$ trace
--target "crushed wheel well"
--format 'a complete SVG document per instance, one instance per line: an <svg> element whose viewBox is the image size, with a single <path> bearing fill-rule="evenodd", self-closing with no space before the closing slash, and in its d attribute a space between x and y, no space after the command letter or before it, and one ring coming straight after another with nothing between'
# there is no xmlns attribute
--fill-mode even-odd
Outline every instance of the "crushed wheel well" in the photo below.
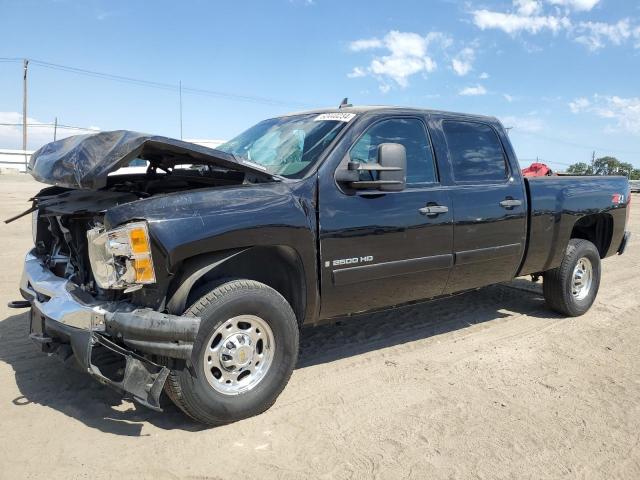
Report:
<svg viewBox="0 0 640 480"><path fill-rule="evenodd" d="M613 219L611 215L605 213L587 215L579 219L574 226L571 234L571 238L585 239L594 244L598 250L601 258L604 258L610 246L613 233Z"/></svg>

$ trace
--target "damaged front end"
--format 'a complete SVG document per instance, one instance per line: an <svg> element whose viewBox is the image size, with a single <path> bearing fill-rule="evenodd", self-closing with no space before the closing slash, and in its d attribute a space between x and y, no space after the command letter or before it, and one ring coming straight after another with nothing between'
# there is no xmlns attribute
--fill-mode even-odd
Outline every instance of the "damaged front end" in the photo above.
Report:
<svg viewBox="0 0 640 480"><path fill-rule="evenodd" d="M190 356L200 323L200 318L169 315L146 308L137 308L123 300L97 299L70 281L56 276L33 251L27 254L20 289L23 298L31 305L30 338L47 353L59 353L65 359L73 355L83 369L103 383L128 393L138 402L153 409L160 409L159 398L170 369L156 360L169 358L187 360Z"/></svg>
<svg viewBox="0 0 640 480"><path fill-rule="evenodd" d="M16 306L31 306L30 337L47 353L58 353L67 358L73 356L84 370L103 383L128 393L138 402L154 409L160 409L160 395L170 370L188 367L201 318L167 314L165 293L170 276L160 246L155 243L148 225L143 218L133 218L120 225L108 225L105 219L108 210L117 206L134 203L150 197L197 189L274 180L270 175L253 166L239 163L230 155L181 141L120 131L66 139L47 145L33 155L29 171L37 180L54 185L43 190L32 199L33 226L34 248L26 255L20 291L26 302L11 302ZM145 173L109 175L133 160L143 160L148 167Z"/></svg>

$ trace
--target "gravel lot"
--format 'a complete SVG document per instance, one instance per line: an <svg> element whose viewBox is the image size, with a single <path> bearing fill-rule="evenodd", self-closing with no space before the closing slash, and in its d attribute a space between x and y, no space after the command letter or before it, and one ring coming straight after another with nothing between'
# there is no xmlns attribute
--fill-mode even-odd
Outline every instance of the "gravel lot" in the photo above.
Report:
<svg viewBox="0 0 640 480"><path fill-rule="evenodd" d="M234 478L390 478L585 478L640 478L640 197L635 195L631 223L635 233L625 255L605 260L600 294L590 313L578 319L565 319L546 310L539 287L520 280L428 304L360 317L344 323L303 331L299 365L276 405L263 415L220 428L205 429L191 422L175 409L159 414L135 405L86 376L37 351L27 338L28 320L26 311L7 309L6 302L20 297L17 291L23 256L31 244L30 217L0 227L0 472L0 478ZM0 219L28 209L28 197L40 188L31 178L4 175L0 177Z"/></svg>

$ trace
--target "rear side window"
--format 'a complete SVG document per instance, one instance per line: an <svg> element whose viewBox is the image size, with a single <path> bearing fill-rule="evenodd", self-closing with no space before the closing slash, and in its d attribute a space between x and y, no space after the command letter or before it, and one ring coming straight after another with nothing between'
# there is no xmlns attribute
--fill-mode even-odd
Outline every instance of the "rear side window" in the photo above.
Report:
<svg viewBox="0 0 640 480"><path fill-rule="evenodd" d="M478 182L487 183L504 181L507 175L507 168L501 143L495 131L488 125L470 122L452 121L444 121L443 128L452 164L454 179L458 182Z"/></svg>
<svg viewBox="0 0 640 480"><path fill-rule="evenodd" d="M350 160L363 163L377 163L378 145L385 143L398 143L405 146L407 163L407 183L431 183L436 182L436 172L431 148L424 124L416 118L391 118L374 124L363 134L350 150ZM362 172L360 180L369 180L373 172Z"/></svg>

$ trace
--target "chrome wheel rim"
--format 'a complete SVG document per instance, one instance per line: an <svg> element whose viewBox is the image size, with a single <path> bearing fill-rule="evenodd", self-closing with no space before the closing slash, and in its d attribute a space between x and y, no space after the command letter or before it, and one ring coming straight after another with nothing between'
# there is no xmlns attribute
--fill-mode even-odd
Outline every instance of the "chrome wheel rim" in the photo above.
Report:
<svg viewBox="0 0 640 480"><path fill-rule="evenodd" d="M582 300L587 297L591 289L593 278L593 269L591 261L587 257L583 257L578 260L573 270L572 285L572 295L578 300Z"/></svg>
<svg viewBox="0 0 640 480"><path fill-rule="evenodd" d="M205 377L212 388L218 392L227 395L237 395L253 389L266 375L272 363L275 346L272 330L262 318L252 315L240 315L223 322L213 333L209 338L203 353L203 364Z"/></svg>

